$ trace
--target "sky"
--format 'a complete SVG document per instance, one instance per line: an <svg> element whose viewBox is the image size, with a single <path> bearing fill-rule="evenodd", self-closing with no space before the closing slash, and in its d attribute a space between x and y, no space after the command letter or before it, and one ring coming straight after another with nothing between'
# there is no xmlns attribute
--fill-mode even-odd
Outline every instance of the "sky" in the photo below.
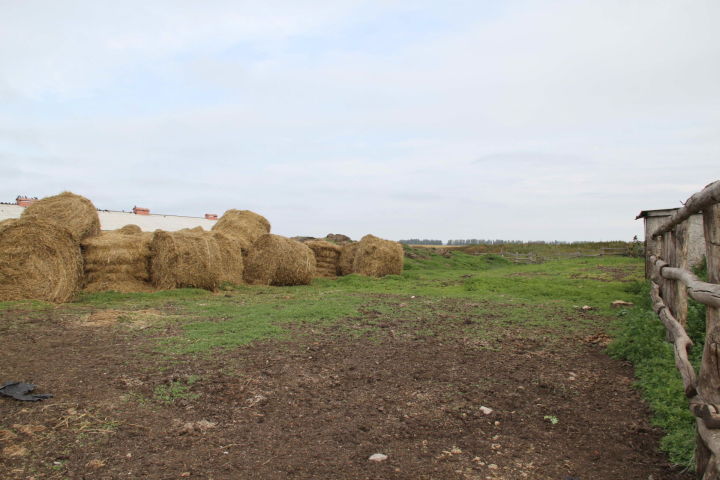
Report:
<svg viewBox="0 0 720 480"><path fill-rule="evenodd" d="M12 203L17 195L44 197L68 190L89 197L99 209L128 210L137 205L157 213L200 216L233 208L254 210L268 218L277 234L317 236L339 232L357 239L368 232L386 238L562 240L628 240L643 233L641 222L633 219L642 209L673 208L720 175L720 4L717 0L490 1L318 0L266 1L114 0L0 0L0 201Z"/></svg>

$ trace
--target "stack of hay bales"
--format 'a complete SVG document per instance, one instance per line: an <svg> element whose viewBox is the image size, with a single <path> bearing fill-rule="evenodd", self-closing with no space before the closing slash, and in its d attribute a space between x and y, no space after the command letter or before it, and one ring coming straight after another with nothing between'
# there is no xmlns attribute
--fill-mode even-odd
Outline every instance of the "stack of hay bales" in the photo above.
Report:
<svg viewBox="0 0 720 480"><path fill-rule="evenodd" d="M341 251L338 262L338 273L343 276L348 275L354 273L354 264L359 244L357 241L352 243L346 244L341 247Z"/></svg>
<svg viewBox="0 0 720 480"><path fill-rule="evenodd" d="M84 290L92 292L103 291L136 292L151 291L149 268L151 233L143 233L137 225L127 225L118 230L102 233L98 236L89 238L81 243L83 253L85 277L84 284Z"/></svg>
<svg viewBox="0 0 720 480"><path fill-rule="evenodd" d="M304 242L313 252L315 256L317 276L321 277L332 278L336 277L338 274L338 264L341 252L341 248L338 246L323 240L313 240Z"/></svg>
<svg viewBox="0 0 720 480"><path fill-rule="evenodd" d="M289 286L294 285L305 285L310 283L315 275L315 260L313 252L309 247L297 241L273 234L266 234L259 237L253 244L249 254L245 259L245 268L244 277L247 283L258 285Z"/></svg>
<svg viewBox="0 0 720 480"><path fill-rule="evenodd" d="M248 210L240 210L232 209L225 212L223 216L218 220L212 228L212 231L222 233L230 237L234 237L241 247L243 256L247 256L254 242L263 235L270 233L271 226L268 220L264 217L258 214Z"/></svg>
<svg viewBox="0 0 720 480"><path fill-rule="evenodd" d="M402 273L404 253L401 243L381 239L372 235L366 235L356 244L352 272L367 276L380 277L393 274L398 275Z"/></svg>
<svg viewBox="0 0 720 480"><path fill-rule="evenodd" d="M88 199L68 192L57 195L45 198L26 208L20 219L3 222L0 228L0 300L36 299L57 302L64 302L70 300L82 284L83 265L80 244L83 239L99 234L99 219L95 207Z"/></svg>

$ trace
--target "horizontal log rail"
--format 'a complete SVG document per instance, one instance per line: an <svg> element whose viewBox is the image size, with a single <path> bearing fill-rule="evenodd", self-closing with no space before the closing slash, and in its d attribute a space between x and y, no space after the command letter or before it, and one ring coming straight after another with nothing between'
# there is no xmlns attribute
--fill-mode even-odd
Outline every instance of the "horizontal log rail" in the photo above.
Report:
<svg viewBox="0 0 720 480"><path fill-rule="evenodd" d="M680 281L687 289L687 291L691 298L705 305L720 308L720 285L701 281L695 274L688 270L672 267L655 255L651 255L650 260L653 266L653 278L662 281L661 279Z"/></svg>
<svg viewBox="0 0 720 480"><path fill-rule="evenodd" d="M652 238L654 239L670 231L676 226L686 220L691 216L702 211L709 206L720 203L720 180L709 184L701 191L691 196L686 202L683 207L678 210L652 234Z"/></svg>
<svg viewBox="0 0 720 480"><path fill-rule="evenodd" d="M674 346L675 363L682 377L686 397L691 398L697 396L697 377L694 368L689 360L688 355L693 343L683 327L673 316L665 304L660 296L660 286L653 282L652 285L651 295L653 302L653 309L660 318L671 335L671 340Z"/></svg>

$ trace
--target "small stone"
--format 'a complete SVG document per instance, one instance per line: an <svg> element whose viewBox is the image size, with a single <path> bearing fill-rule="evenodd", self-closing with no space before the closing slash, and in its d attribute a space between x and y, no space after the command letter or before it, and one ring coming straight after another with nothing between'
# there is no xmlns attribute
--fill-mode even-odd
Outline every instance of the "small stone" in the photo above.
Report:
<svg viewBox="0 0 720 480"><path fill-rule="evenodd" d="M494 450L498 450L502 448L500 444L492 444L491 447Z"/></svg>
<svg viewBox="0 0 720 480"><path fill-rule="evenodd" d="M180 474L180 477L190 477L190 472L184 472Z"/></svg>
<svg viewBox="0 0 720 480"><path fill-rule="evenodd" d="M490 464L489 463L488 468L492 470L497 470L498 468L499 467L495 464Z"/></svg>
<svg viewBox="0 0 720 480"><path fill-rule="evenodd" d="M581 310L585 311L589 311L594 309L593 307L586 305L585 305L581 307Z"/></svg>
<svg viewBox="0 0 720 480"><path fill-rule="evenodd" d="M492 413L493 411L493 409L488 407L482 406L479 409L483 414L488 415Z"/></svg>
<svg viewBox="0 0 720 480"><path fill-rule="evenodd" d="M382 462L388 459L388 456L384 454L380 453L375 453L368 458L369 461L374 462L378 462L376 463Z"/></svg>
<svg viewBox="0 0 720 480"><path fill-rule="evenodd" d="M500 426L501 424L501 422L499 421L495 421L494 424L496 426Z"/></svg>
<svg viewBox="0 0 720 480"><path fill-rule="evenodd" d="M451 454L456 455L462 454L462 450L458 447L457 446L453 446L450 451Z"/></svg>

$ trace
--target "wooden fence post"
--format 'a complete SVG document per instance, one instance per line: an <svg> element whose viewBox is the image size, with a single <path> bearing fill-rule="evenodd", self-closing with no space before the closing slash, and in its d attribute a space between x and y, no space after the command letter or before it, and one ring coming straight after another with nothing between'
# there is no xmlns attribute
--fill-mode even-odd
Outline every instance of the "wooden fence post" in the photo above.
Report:
<svg viewBox="0 0 720 480"><path fill-rule="evenodd" d="M675 247L675 263L673 266L686 270L689 268L688 255L689 231L689 220L686 220L676 226L674 233ZM687 327L688 303L688 298L687 287L680 281L675 281L675 304L671 307L677 321L685 328Z"/></svg>
<svg viewBox="0 0 720 480"><path fill-rule="evenodd" d="M704 401L716 405L720 404L720 308L708 305L706 320L706 337L698 383L698 390ZM706 248L706 255L709 283L720 283L720 205L716 204L703 209L703 217ZM712 451L705 443L701 435L698 435L696 457L696 470L703 480L715 480L720 478ZM703 427L698 425L699 433ZM698 419L698 423L703 421Z"/></svg>

